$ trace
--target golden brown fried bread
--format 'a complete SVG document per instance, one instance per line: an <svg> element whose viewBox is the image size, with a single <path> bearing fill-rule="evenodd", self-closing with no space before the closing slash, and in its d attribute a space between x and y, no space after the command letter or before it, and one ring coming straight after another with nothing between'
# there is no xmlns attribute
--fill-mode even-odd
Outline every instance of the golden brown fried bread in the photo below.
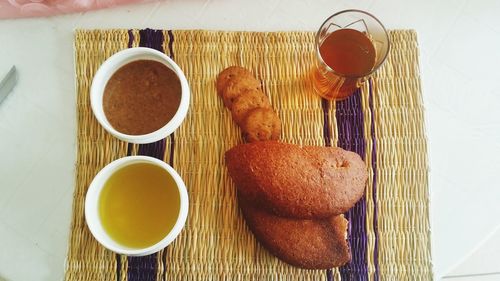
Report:
<svg viewBox="0 0 500 281"><path fill-rule="evenodd" d="M253 76L251 72L247 69L239 66L231 66L225 69L218 75L216 83L217 92L221 95L224 88L226 87L227 83L232 77L237 76Z"/></svg>
<svg viewBox="0 0 500 281"><path fill-rule="evenodd" d="M334 216L321 220L298 219L279 217L257 207L241 198L239 198L239 205L246 220L247 224L254 234L257 240L270 252L282 260L292 265L308 269L326 269L344 265L351 259L350 252L346 239L347 221L342 215Z"/></svg>
<svg viewBox="0 0 500 281"><path fill-rule="evenodd" d="M232 104L236 98L248 90L254 89L255 90L260 90L261 86L260 82L254 77L250 75L241 75L237 76L234 76L227 82L225 87L222 90L222 96L225 106L232 110Z"/></svg>
<svg viewBox="0 0 500 281"><path fill-rule="evenodd" d="M264 141L237 145L225 153L226 163L229 173L242 197L246 200L253 203L257 202L273 213L281 216L297 218L325 218L344 213L354 205L363 195L367 178L367 170L365 164L358 154L334 147L301 146L273 141Z"/></svg>
<svg viewBox="0 0 500 281"><path fill-rule="evenodd" d="M273 109L269 108L260 108L260 107L251 110L246 116L241 126L243 131L244 137L247 142L251 142L271 140L278 140L281 132L281 121L276 113Z"/></svg>
<svg viewBox="0 0 500 281"><path fill-rule="evenodd" d="M246 91L239 96L235 99L232 105L231 113L233 118L239 126L242 126L245 118L252 109L257 108L272 108L267 97L261 90L251 89Z"/></svg>

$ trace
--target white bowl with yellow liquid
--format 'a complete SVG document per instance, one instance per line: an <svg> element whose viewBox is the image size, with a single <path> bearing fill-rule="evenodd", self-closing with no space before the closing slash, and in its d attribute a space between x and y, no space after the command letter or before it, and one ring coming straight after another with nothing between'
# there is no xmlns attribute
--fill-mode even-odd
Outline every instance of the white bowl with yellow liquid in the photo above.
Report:
<svg viewBox="0 0 500 281"><path fill-rule="evenodd" d="M85 204L85 219L92 234L101 245L114 252L130 256L143 256L157 252L169 245L179 235L185 224L187 218L189 201L185 184L177 172L168 164L155 158L146 156L128 156L114 161L103 168L95 177L90 185L86 195Z"/></svg>

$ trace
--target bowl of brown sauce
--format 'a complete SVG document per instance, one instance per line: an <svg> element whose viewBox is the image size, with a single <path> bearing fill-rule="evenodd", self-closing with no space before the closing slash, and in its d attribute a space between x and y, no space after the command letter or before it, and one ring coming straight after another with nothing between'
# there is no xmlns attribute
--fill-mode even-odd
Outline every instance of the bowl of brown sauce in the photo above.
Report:
<svg viewBox="0 0 500 281"><path fill-rule="evenodd" d="M113 55L102 64L94 76L90 92L91 107L96 118L106 131L119 139L129 142L141 144L154 142L165 138L178 128L186 116L189 106L190 92L186 77L178 65L164 53L148 48L138 47L124 50Z"/></svg>

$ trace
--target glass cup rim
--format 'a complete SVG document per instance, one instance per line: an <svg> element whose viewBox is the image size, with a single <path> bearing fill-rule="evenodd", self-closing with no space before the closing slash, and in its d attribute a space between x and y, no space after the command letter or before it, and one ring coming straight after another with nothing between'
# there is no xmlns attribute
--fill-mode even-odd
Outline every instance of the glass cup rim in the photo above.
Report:
<svg viewBox="0 0 500 281"><path fill-rule="evenodd" d="M354 79L362 78L368 76L372 74L379 69L386 59L389 53L391 45L388 34L387 30L380 20L372 14L368 12L362 10L354 9L346 9L348 10L343 10L336 13L330 16L322 23L320 27L316 33L315 40L315 47L317 56L320 61L328 71L340 77L345 78L356 78ZM368 72L361 75L347 75L339 73L334 70L326 63L324 61L319 50L319 44L320 32L327 22L334 17L349 12L358 12L366 15L374 19L382 28L387 41L387 49L383 57L380 61L380 63Z"/></svg>

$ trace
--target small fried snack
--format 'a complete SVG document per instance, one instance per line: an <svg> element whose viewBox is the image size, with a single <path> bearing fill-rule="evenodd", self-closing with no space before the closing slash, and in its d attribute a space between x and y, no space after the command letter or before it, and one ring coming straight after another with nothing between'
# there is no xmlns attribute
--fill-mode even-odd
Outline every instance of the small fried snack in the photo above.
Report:
<svg viewBox="0 0 500 281"><path fill-rule="evenodd" d="M246 91L249 90L261 90L261 83L255 77L251 76L243 75L234 76L227 82L225 87L222 91L222 96L225 106L232 110L232 105L235 99Z"/></svg>
<svg viewBox="0 0 500 281"><path fill-rule="evenodd" d="M271 108L270 102L267 97L261 90L251 89L246 91L235 99L232 105L231 113L233 118L239 126L242 126L243 122L245 118L252 109L259 108Z"/></svg>
<svg viewBox="0 0 500 281"><path fill-rule="evenodd" d="M243 130L244 137L247 142L263 141L268 140L278 140L280 136L281 132L281 121L278 115L273 109L269 108L263 108L259 107L253 109L248 113L241 126Z"/></svg>
<svg viewBox="0 0 500 281"><path fill-rule="evenodd" d="M226 87L227 83L232 77L237 76L253 76L251 72L245 68L238 66L230 66L222 71L218 76L216 82L216 86L217 92L221 95L224 88Z"/></svg>

